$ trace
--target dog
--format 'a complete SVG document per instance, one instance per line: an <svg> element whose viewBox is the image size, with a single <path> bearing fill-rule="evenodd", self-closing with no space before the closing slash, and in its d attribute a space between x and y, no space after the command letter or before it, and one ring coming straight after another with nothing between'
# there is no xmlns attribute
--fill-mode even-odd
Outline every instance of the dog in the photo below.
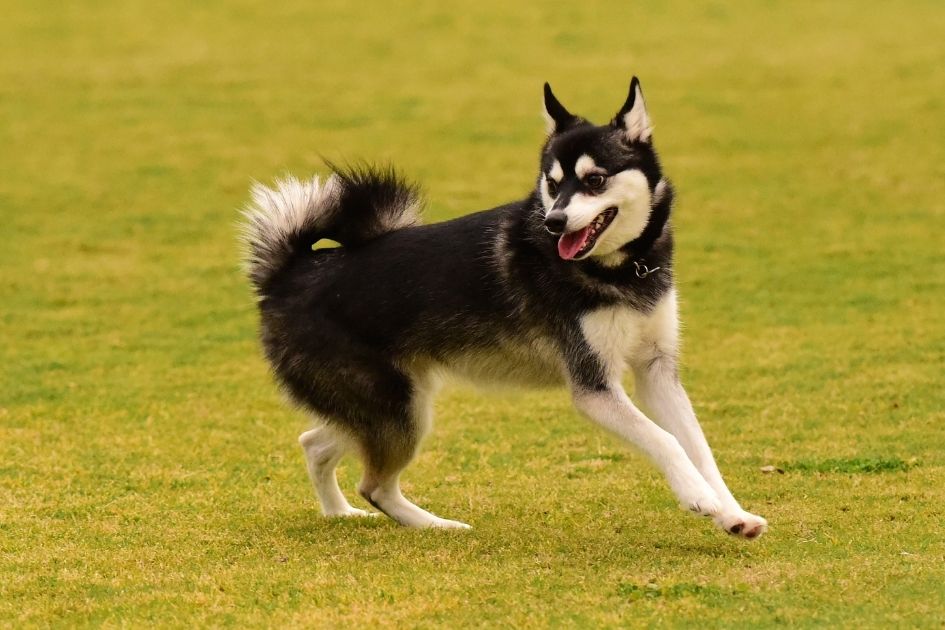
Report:
<svg viewBox="0 0 945 630"><path fill-rule="evenodd" d="M432 425L432 401L444 374L451 373L477 382L568 387L579 413L643 452L663 474L683 509L711 518L724 531L750 540L767 529L766 519L743 510L726 486L678 376L679 327L673 269L673 234L670 217L674 194L654 149L650 119L639 80L634 76L626 100L610 123L598 126L568 111L544 84L544 112L548 128L535 187L523 200L440 223L420 225L420 192L389 168L337 166L326 180L285 178L271 188L256 183L243 223L247 273L259 303L261 344L276 376L291 400L311 415L317 424L299 437L314 490L325 516L376 515L351 506L339 488L334 470L345 452L357 453L365 468L357 490L369 504L404 527L469 528L465 523L436 516L404 498L398 480ZM625 370L633 372L641 411L621 386ZM321 238L339 242L340 248L312 248Z"/></svg>

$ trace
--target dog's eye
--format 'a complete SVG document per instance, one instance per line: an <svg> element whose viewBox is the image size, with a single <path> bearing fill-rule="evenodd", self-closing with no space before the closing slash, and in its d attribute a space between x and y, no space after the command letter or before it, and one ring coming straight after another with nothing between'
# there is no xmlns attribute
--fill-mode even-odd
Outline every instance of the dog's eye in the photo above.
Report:
<svg viewBox="0 0 945 630"><path fill-rule="evenodd" d="M585 179L585 183L589 188L594 189L600 189L604 184L606 179L603 175L597 174L589 174Z"/></svg>
<svg viewBox="0 0 945 630"><path fill-rule="evenodd" d="M550 178L546 178L548 193L551 197L556 197L558 192L558 185L556 181Z"/></svg>

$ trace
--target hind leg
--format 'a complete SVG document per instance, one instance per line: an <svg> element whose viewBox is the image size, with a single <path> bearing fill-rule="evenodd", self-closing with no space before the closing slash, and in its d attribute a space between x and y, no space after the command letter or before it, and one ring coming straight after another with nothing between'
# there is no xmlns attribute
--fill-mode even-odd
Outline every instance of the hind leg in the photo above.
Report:
<svg viewBox="0 0 945 630"><path fill-rule="evenodd" d="M469 529L470 526L462 522L441 518L419 507L404 497L400 489L399 478L402 471L409 460L395 463L390 459L380 465L368 464L358 492L373 506L400 524L408 527L423 528Z"/></svg>
<svg viewBox="0 0 945 630"><path fill-rule="evenodd" d="M359 492L370 504L403 526L418 528L436 528L469 529L469 524L441 518L419 507L404 497L401 491L399 481L400 475L416 454L420 442L431 425L432 417L432 386L417 387L416 382L408 412L400 418L380 425L370 437L362 439L362 452L365 464L365 473L359 485Z"/></svg>
<svg viewBox="0 0 945 630"><path fill-rule="evenodd" d="M343 516L368 516L372 513L352 507L342 493L337 482L335 471L337 465L345 452L345 445L337 435L327 427L318 427L301 434L298 440L305 454L308 473L316 495L320 503L323 514L328 517Z"/></svg>
<svg viewBox="0 0 945 630"><path fill-rule="evenodd" d="M423 509L406 499L401 492L399 485L399 478L401 470L391 471L374 470L367 470L359 488L360 493L376 508L384 513L400 524L408 527L423 528L469 529L470 525L457 521L441 518Z"/></svg>

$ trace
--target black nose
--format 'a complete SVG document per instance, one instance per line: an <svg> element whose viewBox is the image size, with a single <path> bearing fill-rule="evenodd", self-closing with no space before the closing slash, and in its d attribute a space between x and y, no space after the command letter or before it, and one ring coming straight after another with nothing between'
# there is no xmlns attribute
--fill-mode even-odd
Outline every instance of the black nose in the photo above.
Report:
<svg viewBox="0 0 945 630"><path fill-rule="evenodd" d="M567 216L565 212L558 210L552 211L547 214L544 223L546 229L553 234L560 234L564 232L567 222Z"/></svg>

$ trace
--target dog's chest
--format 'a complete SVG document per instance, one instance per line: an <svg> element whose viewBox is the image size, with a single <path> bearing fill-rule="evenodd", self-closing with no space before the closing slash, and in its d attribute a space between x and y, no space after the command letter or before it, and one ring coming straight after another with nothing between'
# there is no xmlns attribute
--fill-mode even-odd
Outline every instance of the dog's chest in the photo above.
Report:
<svg viewBox="0 0 945 630"><path fill-rule="evenodd" d="M581 327L585 340L605 364L607 371L614 375L623 371L627 360L635 363L644 362L660 354L675 354L677 343L677 316L675 292L670 290L651 312L644 313L625 306L604 307L587 313L581 317Z"/></svg>
<svg viewBox="0 0 945 630"><path fill-rule="evenodd" d="M580 320L582 333L587 343L603 361L607 366L620 370L626 359L633 355L640 344L646 325L647 317L632 309L625 307L605 307L585 314Z"/></svg>

